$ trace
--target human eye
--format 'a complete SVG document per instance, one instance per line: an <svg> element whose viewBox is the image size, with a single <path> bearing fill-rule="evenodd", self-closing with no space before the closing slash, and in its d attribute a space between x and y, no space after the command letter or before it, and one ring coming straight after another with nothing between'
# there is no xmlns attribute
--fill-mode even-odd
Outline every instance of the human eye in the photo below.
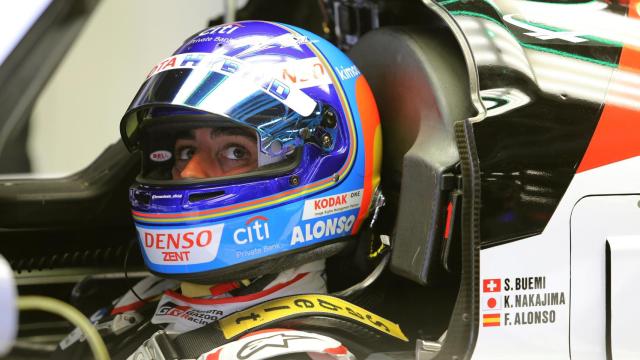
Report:
<svg viewBox="0 0 640 360"><path fill-rule="evenodd" d="M191 159L195 153L195 147L191 146L185 146L177 148L176 152L175 157L178 161L187 161Z"/></svg>
<svg viewBox="0 0 640 360"><path fill-rule="evenodd" d="M215 155L222 170L227 174L236 174L251 171L257 167L258 157L255 139L249 137L238 135L221 135L216 138L216 143L219 145L215 151Z"/></svg>
<svg viewBox="0 0 640 360"><path fill-rule="evenodd" d="M249 152L244 146L233 144L228 146L222 150L221 155L225 158L229 160L246 160L249 156Z"/></svg>

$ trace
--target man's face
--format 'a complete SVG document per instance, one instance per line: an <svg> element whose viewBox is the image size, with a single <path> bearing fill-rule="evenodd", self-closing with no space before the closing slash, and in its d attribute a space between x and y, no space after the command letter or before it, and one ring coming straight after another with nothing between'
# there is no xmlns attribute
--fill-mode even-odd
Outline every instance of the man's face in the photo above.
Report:
<svg viewBox="0 0 640 360"><path fill-rule="evenodd" d="M189 132L189 134L178 138L174 148L174 155L175 162L172 172L172 179L191 179L214 178L244 173L254 170L258 167L257 141L255 134L242 128L197 128Z"/></svg>

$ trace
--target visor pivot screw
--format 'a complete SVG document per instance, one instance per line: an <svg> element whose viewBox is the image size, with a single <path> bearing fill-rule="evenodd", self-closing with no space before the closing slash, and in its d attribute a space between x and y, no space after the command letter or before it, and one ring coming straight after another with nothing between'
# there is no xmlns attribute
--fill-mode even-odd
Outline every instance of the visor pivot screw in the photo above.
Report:
<svg viewBox="0 0 640 360"><path fill-rule="evenodd" d="M300 129L299 134L305 141L311 137L311 131L309 128L305 127L305 128Z"/></svg>
<svg viewBox="0 0 640 360"><path fill-rule="evenodd" d="M294 175L290 177L289 180L290 185L294 186L298 186L300 181L298 176L296 175Z"/></svg>
<svg viewBox="0 0 640 360"><path fill-rule="evenodd" d="M333 178L334 182L338 182L340 178L340 176L337 172L336 174L334 174Z"/></svg>
<svg viewBox="0 0 640 360"><path fill-rule="evenodd" d="M331 110L327 110L324 114L323 116L322 125L325 127L329 128L333 128L336 126L337 122L337 118L335 112Z"/></svg>
<svg viewBox="0 0 640 360"><path fill-rule="evenodd" d="M274 155L279 155L282 150L282 144L280 141L276 140L272 142L269 147L269 151Z"/></svg>
<svg viewBox="0 0 640 360"><path fill-rule="evenodd" d="M324 134L321 139L322 143L323 148L327 148L331 147L332 143L332 139L330 135L328 134Z"/></svg>

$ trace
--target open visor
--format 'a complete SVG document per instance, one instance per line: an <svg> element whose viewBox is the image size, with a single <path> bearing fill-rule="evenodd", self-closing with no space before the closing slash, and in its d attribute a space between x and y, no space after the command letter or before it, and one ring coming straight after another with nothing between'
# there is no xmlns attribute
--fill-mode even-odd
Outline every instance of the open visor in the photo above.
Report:
<svg viewBox="0 0 640 360"><path fill-rule="evenodd" d="M230 133L241 132L252 138L252 149L242 143L255 162L252 172L288 158L302 145L313 140L314 136L310 136L322 121L323 106L314 102L311 98L298 89L290 88L277 80L266 77L250 76L239 71L238 65L223 64L222 68L181 68L159 72L147 79L131 104L121 123L121 134L129 150L141 149L143 153L143 167L142 178L149 180L176 180L176 172L187 158L187 153L177 148L179 140L190 136L197 139L207 128L214 142L220 141L221 128ZM296 106L303 109L306 116L292 109L290 97L297 97ZM235 149L223 156L238 157L243 150Z"/></svg>
<svg viewBox="0 0 640 360"><path fill-rule="evenodd" d="M293 87L273 77L268 66L247 64L235 58L221 57L211 58L211 54L180 54L163 61L155 68L134 99L121 123L121 133L126 145L132 150L138 146L140 131L146 121L154 117L153 111L148 108L169 107L187 109L218 115L255 129L262 151L274 155L281 155L300 145L297 138L298 130L313 126L315 121L319 121L322 106L298 88Z"/></svg>
<svg viewBox="0 0 640 360"><path fill-rule="evenodd" d="M251 127L243 126L231 121L210 115L181 114L156 118L154 122L147 122L140 130L140 141L138 145L143 154L141 180L155 181L190 182L235 177L248 174L259 174L269 170L280 170L295 162L295 148L288 153L273 155L261 151L258 133Z"/></svg>

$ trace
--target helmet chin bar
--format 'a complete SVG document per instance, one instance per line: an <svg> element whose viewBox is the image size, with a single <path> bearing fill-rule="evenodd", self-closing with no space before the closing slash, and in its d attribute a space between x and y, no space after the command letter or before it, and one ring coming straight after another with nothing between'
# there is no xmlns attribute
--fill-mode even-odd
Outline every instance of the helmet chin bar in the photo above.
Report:
<svg viewBox="0 0 640 360"><path fill-rule="evenodd" d="M312 249L304 248L287 253L281 253L276 256L263 258L250 262L239 265L235 265L229 269L225 268L216 270L190 274L169 274L150 271L155 275L160 277L179 280L202 285L210 285L223 282L254 278L268 274L273 274L317 260L330 257L339 253L348 247L352 237L348 236L325 243L310 247Z"/></svg>

